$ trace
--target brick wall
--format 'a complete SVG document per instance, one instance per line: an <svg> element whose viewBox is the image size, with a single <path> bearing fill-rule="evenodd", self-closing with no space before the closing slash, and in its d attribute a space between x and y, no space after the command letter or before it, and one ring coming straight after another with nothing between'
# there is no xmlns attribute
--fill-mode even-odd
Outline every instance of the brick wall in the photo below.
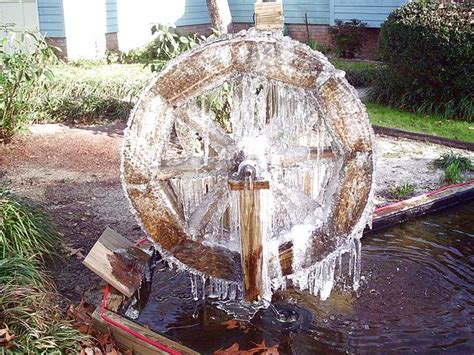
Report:
<svg viewBox="0 0 474 355"><path fill-rule="evenodd" d="M45 39L48 44L58 49L59 50L55 50L55 52L58 57L58 58L65 59L67 58L67 43L66 38L56 37L46 37Z"/></svg>
<svg viewBox="0 0 474 355"><path fill-rule="evenodd" d="M329 27L328 25L308 25L308 29L305 24L286 24L288 31L288 35L292 38L305 43L308 41L308 32L309 34L309 40L315 41L325 46L331 46L331 39L328 31ZM376 59L376 52L378 37L381 30L377 28L364 28L364 43L360 57L367 59ZM189 33L197 33L201 35L209 35L212 31L209 24L202 24L204 25L181 26L177 28L180 33L188 34ZM232 32L236 33L240 31L255 26L251 23L232 23Z"/></svg>
<svg viewBox="0 0 474 355"><path fill-rule="evenodd" d="M106 41L106 49L109 50L114 50L114 51L119 49L118 38L117 32L113 32L115 33L106 33L105 37Z"/></svg>

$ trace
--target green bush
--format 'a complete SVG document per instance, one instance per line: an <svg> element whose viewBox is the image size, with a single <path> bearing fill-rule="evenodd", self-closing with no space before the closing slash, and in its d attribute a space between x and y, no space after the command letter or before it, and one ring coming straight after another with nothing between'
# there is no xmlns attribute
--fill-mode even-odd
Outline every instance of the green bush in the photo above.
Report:
<svg viewBox="0 0 474 355"><path fill-rule="evenodd" d="M354 61L338 59L330 59L331 63L338 69L346 71L346 78L350 84L356 87L367 87L372 85L377 79L380 72L384 65L378 63L359 61Z"/></svg>
<svg viewBox="0 0 474 355"><path fill-rule="evenodd" d="M435 167L443 169L447 169L451 164L456 163L458 166L460 171L465 172L473 169L474 165L472 164L471 159L467 156L463 156L459 154L456 154L452 152L442 154L438 159L437 158L434 162Z"/></svg>
<svg viewBox="0 0 474 355"><path fill-rule="evenodd" d="M39 34L31 32L15 33L9 28L1 26L0 32L5 32L6 36L0 39L0 143L8 141L12 136L27 120L27 116L25 110L31 97L34 88L42 85L45 78L50 77L50 72L46 65L56 58L52 49L48 46L43 37Z"/></svg>
<svg viewBox="0 0 474 355"><path fill-rule="evenodd" d="M414 185L409 183L404 183L406 184L392 186L390 189L390 194L392 197L397 199L406 198L413 195L415 190L415 186Z"/></svg>
<svg viewBox="0 0 474 355"><path fill-rule="evenodd" d="M447 118L457 118L472 120L474 113L473 93L474 71L474 39L471 21L472 5L459 3L441 4L434 1L411 1L391 13L382 27L379 40L379 47L381 58L387 65L379 78L372 94L374 99L379 102L415 112L430 113Z"/></svg>
<svg viewBox="0 0 474 355"><path fill-rule="evenodd" d="M335 20L336 26L329 28L329 33L333 42L335 45L336 54L340 57L345 58L354 58L357 53L360 53L363 42L363 29L367 25L359 20L353 19L351 21L345 22L341 20Z"/></svg>

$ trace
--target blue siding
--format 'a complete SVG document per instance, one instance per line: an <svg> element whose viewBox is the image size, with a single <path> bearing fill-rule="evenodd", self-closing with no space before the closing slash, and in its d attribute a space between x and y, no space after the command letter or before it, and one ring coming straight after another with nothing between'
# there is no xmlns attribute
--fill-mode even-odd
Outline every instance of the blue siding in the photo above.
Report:
<svg viewBox="0 0 474 355"><path fill-rule="evenodd" d="M367 23L368 27L379 27L386 19L390 12L397 8L406 2L405 0L330 0L334 2L334 20L341 19L339 20L347 21L353 19L357 19Z"/></svg>
<svg viewBox="0 0 474 355"><path fill-rule="evenodd" d="M106 33L114 33L118 32L118 19L117 4L117 0L106 0Z"/></svg>
<svg viewBox="0 0 474 355"><path fill-rule="evenodd" d="M232 21L238 23L254 23L254 18L253 20L255 1L253 0L229 0L229 5L232 17Z"/></svg>
<svg viewBox="0 0 474 355"><path fill-rule="evenodd" d="M40 32L47 37L65 37L64 13L62 4L62 0L37 0L39 19L40 28Z"/></svg>
<svg viewBox="0 0 474 355"><path fill-rule="evenodd" d="M182 17L175 22L176 26L182 26L204 24L208 24L212 22L210 18L206 0L185 0L185 6L184 13Z"/></svg>

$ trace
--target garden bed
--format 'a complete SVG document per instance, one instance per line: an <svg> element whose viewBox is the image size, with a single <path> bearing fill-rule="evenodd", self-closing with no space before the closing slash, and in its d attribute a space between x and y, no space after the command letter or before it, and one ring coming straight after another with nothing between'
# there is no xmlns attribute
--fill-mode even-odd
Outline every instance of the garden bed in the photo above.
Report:
<svg viewBox="0 0 474 355"><path fill-rule="evenodd" d="M103 125L70 127L58 124L34 125L31 130L32 134L25 136L17 136L11 144L0 146L0 181L9 185L11 189L44 205L50 213L62 236L62 242L66 259L62 262L50 266L60 293L77 302L84 291L86 297L97 302L99 279L82 266L82 258L88 252L104 229L109 226L121 234L132 240L142 239L143 234L131 213L120 183L120 150L125 124L121 122ZM380 206L395 200L390 198L390 190L393 186L408 183L413 184L414 188L411 194L419 194L439 188L443 171L433 166L433 161L442 154L452 151L474 159L474 153L445 147L440 145L398 138L377 136L376 141L377 148L376 203ZM464 177L466 180L474 178L474 172L467 172Z"/></svg>

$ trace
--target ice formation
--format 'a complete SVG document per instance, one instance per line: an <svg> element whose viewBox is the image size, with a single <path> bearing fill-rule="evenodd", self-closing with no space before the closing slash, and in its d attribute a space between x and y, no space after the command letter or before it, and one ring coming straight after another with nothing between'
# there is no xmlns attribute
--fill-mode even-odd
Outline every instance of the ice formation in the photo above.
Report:
<svg viewBox="0 0 474 355"><path fill-rule="evenodd" d="M360 276L360 237L372 214L373 167L372 134L365 110L353 90L338 71L319 53L288 39L276 39L268 35L250 31L204 44L171 63L146 91L130 120L123 152L122 172L125 189L140 222L170 264L189 272L194 299L209 297L221 300L239 300L243 295L242 278L223 267L212 268L209 263L218 262L230 269L241 267L229 261L241 254L240 235L241 220L238 191L229 190L228 182L242 163L251 164L257 172L256 180L269 181L270 189L260 191L260 223L263 252L263 299L269 301L274 291L291 285L325 299L329 296L337 273L350 273L354 289L358 288ZM224 125L210 104L196 98L213 94L224 82L232 91L230 115ZM286 245L292 256L289 274L282 266L280 254ZM185 93L166 87L174 77L179 87L182 80ZM238 64L241 56L253 61L246 70ZM278 45L289 53L286 59L276 58ZM224 64L230 68L208 77L206 71L214 73ZM182 72L191 76L185 86ZM313 70L313 80L304 73ZM267 69L265 60L273 61ZM200 75L193 84L193 74ZM350 265L343 265L346 258Z"/></svg>

